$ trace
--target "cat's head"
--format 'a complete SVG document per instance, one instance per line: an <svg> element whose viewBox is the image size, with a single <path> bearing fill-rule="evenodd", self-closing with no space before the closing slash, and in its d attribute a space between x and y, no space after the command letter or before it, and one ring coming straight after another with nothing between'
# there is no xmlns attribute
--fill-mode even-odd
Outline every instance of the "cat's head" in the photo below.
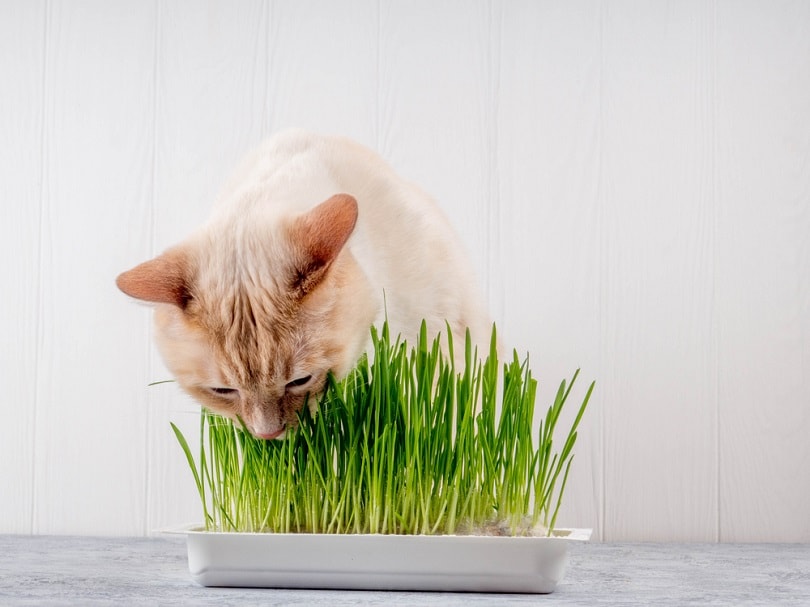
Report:
<svg viewBox="0 0 810 607"><path fill-rule="evenodd" d="M132 297L155 304L156 342L166 364L184 390L210 410L243 422L256 437L274 439L295 423L308 394L313 407L330 371L341 377L355 364L367 341L369 327L376 313L366 278L345 245L355 227L358 214L356 199L343 194L334 196L301 216L271 220L265 225L243 217L212 223L186 242L118 276L117 287Z"/></svg>

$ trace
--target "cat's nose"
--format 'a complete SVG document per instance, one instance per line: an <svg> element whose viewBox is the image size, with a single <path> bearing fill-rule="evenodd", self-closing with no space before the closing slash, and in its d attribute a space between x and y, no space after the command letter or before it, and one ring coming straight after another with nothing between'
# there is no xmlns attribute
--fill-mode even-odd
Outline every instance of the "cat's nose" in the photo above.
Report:
<svg viewBox="0 0 810 607"><path fill-rule="evenodd" d="M253 436L260 439L268 440L283 438L286 426L283 420L281 419L276 407L264 407L254 406L245 412L245 421Z"/></svg>

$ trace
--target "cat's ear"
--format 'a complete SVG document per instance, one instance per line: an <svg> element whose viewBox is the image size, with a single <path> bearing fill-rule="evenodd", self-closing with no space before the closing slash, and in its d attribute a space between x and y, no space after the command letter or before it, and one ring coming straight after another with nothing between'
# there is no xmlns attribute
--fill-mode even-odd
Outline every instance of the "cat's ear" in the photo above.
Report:
<svg viewBox="0 0 810 607"><path fill-rule="evenodd" d="M292 283L294 289L302 295L306 295L310 291L323 279L332 263L341 251L354 230L358 216L358 206L355 198L347 194L337 194L295 220L290 233L291 242L298 252Z"/></svg>
<svg viewBox="0 0 810 607"><path fill-rule="evenodd" d="M190 276L188 258L187 254L180 249L172 249L153 259L145 262L119 275L116 280L117 287L126 294L137 299L153 303L164 303L173 304L184 310L191 299L189 285Z"/></svg>

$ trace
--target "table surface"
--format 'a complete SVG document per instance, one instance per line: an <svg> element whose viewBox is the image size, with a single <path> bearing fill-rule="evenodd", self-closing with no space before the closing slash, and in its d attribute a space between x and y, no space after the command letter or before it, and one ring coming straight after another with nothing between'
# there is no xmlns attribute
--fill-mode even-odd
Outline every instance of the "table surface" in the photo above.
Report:
<svg viewBox="0 0 810 607"><path fill-rule="evenodd" d="M133 538L108 538L41 536L0 536L0 605L229 605L233 604L342 606L346 605L413 606L522 605L810 605L810 544L625 544L572 543L571 558L566 578L552 595L513 595L353 591L206 588L196 585L188 574L184 537Z"/></svg>

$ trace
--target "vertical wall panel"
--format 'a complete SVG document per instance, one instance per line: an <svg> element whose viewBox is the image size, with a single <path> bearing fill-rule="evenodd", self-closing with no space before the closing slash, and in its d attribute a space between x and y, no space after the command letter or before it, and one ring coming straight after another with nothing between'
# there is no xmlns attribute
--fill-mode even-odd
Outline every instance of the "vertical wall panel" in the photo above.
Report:
<svg viewBox="0 0 810 607"><path fill-rule="evenodd" d="M0 148L0 283L3 292L0 303L0 383L3 387L0 411L3 421L0 425L0 479L2 485L0 533L31 533L32 519L34 459L33 446L36 392L37 329L38 325L37 308L39 273L40 217L42 149L42 105L45 33L45 0L36 2L0 4L0 82L0 132L4 135Z"/></svg>
<svg viewBox="0 0 810 607"><path fill-rule="evenodd" d="M148 339L137 311L126 306L113 280L133 251L144 248L143 220L148 209L151 163L153 30L155 5L143 3L120 5L98 2L50 3L46 64L45 137L43 188L43 240L41 314L42 336L38 384L34 532L45 533L136 534L142 532L144 513L142 495L146 455L144 445L146 416L136 396L147 379L143 359Z"/></svg>
<svg viewBox="0 0 810 607"><path fill-rule="evenodd" d="M493 80L491 72L490 5L486 2L455 1L437 3L423 0L415 2L380 2L380 111L379 150L401 175L415 182L434 197L463 238L484 283L490 254L488 233L491 163L490 153L493 112L491 90Z"/></svg>
<svg viewBox="0 0 810 607"><path fill-rule="evenodd" d="M810 5L801 2L757 3L721 2L718 11L718 169L719 181L717 313L720 339L720 539L724 541L810 541L810 314L810 74Z"/></svg>
<svg viewBox="0 0 810 607"><path fill-rule="evenodd" d="M711 541L717 538L716 383L713 329L714 229L712 110L712 7L704 2L654 3L613 1L606 6L603 37L602 156L602 213L604 225L601 278L603 365L601 376L605 426L605 539Z"/></svg>
<svg viewBox="0 0 810 607"><path fill-rule="evenodd" d="M530 350L533 369L539 381L538 419L553 400L560 381L582 366L579 388L572 392L568 411L558 423L566 431L591 379L599 378L599 301L599 246L597 194L599 172L600 14L598 1L568 3L504 2L501 29L501 65L498 92L497 165L500 196L500 234L501 266L493 270L503 279L503 333L508 344L522 351ZM601 383L580 428L575 460L558 524L595 528L595 538L600 534L602 468L599 426L602 413Z"/></svg>
<svg viewBox="0 0 810 607"><path fill-rule="evenodd" d="M195 1L160 3L158 19L159 40L158 45L154 184L153 251L142 251L142 256L159 253L186 237L206 219L216 196L239 159L261 140L264 128L262 119L267 77L267 4L259 0L253 2ZM171 383L140 389L142 396L147 390L150 423L147 533L168 526L202 521L202 514L192 477L169 425L170 420L180 426L192 446L198 444L199 406ZM156 351L152 350L150 372L153 381L171 378Z"/></svg>
<svg viewBox="0 0 810 607"><path fill-rule="evenodd" d="M269 23L269 61L270 71L266 112L268 130L273 133L286 128L301 128L351 137L371 147L376 147L377 87L378 2L374 0L356 0L337 2L324 2L320 0L308 0L297 2L273 2Z"/></svg>

